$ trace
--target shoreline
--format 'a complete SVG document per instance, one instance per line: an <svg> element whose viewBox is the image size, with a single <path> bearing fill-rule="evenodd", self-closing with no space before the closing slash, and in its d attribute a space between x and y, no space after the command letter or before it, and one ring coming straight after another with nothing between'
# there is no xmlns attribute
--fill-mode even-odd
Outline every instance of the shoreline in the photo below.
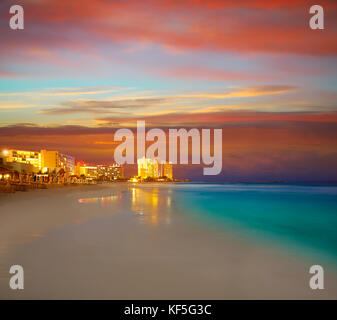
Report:
<svg viewBox="0 0 337 320"><path fill-rule="evenodd" d="M110 182L106 181L95 183L18 183L0 184L0 196L7 193L25 192L35 190L69 188L69 187L104 186L108 186L124 184L135 186L140 185L147 185L158 184L162 185L177 184L203 184L226 185L283 185L287 186L290 185L311 186L315 185L328 186L337 186L337 182L303 182L269 181L271 182L265 181L236 181L232 182L210 181L178 181L180 180L172 181L137 181L139 182L126 181L112 181Z"/></svg>

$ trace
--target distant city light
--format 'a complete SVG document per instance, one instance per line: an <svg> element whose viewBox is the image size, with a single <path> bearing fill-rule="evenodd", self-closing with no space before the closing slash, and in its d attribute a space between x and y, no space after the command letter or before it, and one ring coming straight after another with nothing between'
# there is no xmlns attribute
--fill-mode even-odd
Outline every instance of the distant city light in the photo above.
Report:
<svg viewBox="0 0 337 320"><path fill-rule="evenodd" d="M9 153L9 151L7 150L3 150L3 155L7 156Z"/></svg>

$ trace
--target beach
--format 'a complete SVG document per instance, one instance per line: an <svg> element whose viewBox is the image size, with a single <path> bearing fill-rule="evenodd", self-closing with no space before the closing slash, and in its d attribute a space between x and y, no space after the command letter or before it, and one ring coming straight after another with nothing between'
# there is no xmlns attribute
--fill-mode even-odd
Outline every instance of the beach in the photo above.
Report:
<svg viewBox="0 0 337 320"><path fill-rule="evenodd" d="M234 229L229 221L209 223L204 219L202 210L195 216L193 204L188 202L195 192L200 192L195 199L203 199L207 193L197 185L171 184L150 184L113 183L107 184L33 190L0 195L0 299L337 299L337 267L330 255L325 260L324 249L321 258L320 243L313 247L318 254L308 253L300 248L275 244L262 236L253 237L254 229ZM320 263L324 268L324 290L312 290L309 286L309 267ZM21 265L24 269L24 290L10 290L9 285L9 270L11 265ZM228 191L213 186L214 190L208 187L207 192L228 194L232 189ZM203 205L195 200L194 204L200 209ZM333 243L330 251L333 257L335 243ZM191 213L187 208L190 203Z"/></svg>

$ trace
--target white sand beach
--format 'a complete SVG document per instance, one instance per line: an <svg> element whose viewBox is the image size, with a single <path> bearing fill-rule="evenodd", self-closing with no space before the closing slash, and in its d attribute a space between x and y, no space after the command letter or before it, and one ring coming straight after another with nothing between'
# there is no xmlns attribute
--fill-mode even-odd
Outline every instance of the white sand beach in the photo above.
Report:
<svg viewBox="0 0 337 320"><path fill-rule="evenodd" d="M115 183L116 184L56 188L0 195L0 299L324 299L337 299L337 269L331 265L324 266L325 276L325 290L311 290L309 286L309 269L316 261L258 242L250 241L234 232L220 230L194 221L181 212L175 198L171 196L169 185L163 185ZM9 267L15 263L24 267L24 290L10 290L9 285Z"/></svg>

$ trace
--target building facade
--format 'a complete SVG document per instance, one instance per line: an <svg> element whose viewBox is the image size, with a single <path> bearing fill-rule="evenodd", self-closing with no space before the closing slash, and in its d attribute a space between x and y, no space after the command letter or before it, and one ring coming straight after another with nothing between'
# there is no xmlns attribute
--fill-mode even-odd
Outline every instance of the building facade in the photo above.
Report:
<svg viewBox="0 0 337 320"><path fill-rule="evenodd" d="M172 163L163 161L163 162L160 163L159 169L159 173L160 177L165 177L171 180L173 180L173 172Z"/></svg>
<svg viewBox="0 0 337 320"><path fill-rule="evenodd" d="M98 165L97 167L97 171L98 179L104 181L110 181L124 178L124 169L122 166L115 164L111 165Z"/></svg>
<svg viewBox="0 0 337 320"><path fill-rule="evenodd" d="M144 157L137 160L138 167L138 176L142 178L140 179L153 178L158 178L159 176L159 164L157 160L155 159L149 159Z"/></svg>
<svg viewBox="0 0 337 320"><path fill-rule="evenodd" d="M60 153L59 154L59 166L64 169L67 173L74 174L75 170L75 158L71 156Z"/></svg>
<svg viewBox="0 0 337 320"><path fill-rule="evenodd" d="M41 153L39 152L33 151L17 150L11 149L13 150L4 150L3 153L6 162L15 162L33 165L33 166L39 168L40 170L42 166L41 159Z"/></svg>
<svg viewBox="0 0 337 320"><path fill-rule="evenodd" d="M59 152L57 151L41 150L41 157L42 171L47 172L47 171L51 171L55 169L60 167L59 162Z"/></svg>
<svg viewBox="0 0 337 320"><path fill-rule="evenodd" d="M85 168L85 176L90 179L97 179L97 166L90 166L86 165Z"/></svg>

